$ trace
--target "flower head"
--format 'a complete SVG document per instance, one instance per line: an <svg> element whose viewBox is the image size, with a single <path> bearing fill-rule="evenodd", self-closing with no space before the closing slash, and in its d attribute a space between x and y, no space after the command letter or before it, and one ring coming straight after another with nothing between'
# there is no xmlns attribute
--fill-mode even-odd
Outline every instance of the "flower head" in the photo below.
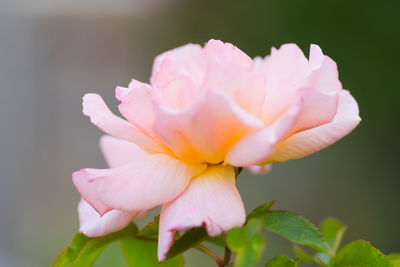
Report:
<svg viewBox="0 0 400 267"><path fill-rule="evenodd" d="M255 171L267 170L266 164L304 157L333 143L353 130L360 121L357 104L348 91L342 89L335 62L323 54L318 46L312 44L308 61L296 44L287 44L278 49L273 49L270 57L253 59L231 44L211 40L203 47L191 44L174 49L156 57L149 85L133 79L127 88L116 87L116 98L120 101L119 110L125 120L112 113L98 94L86 94L83 103L83 111L93 123L109 135L102 138L100 145L111 169L84 169L73 174L73 180L83 199L79 206L81 231L90 236L99 236L121 229L133 219L158 205L162 205L159 234L159 259L163 261L173 241L174 231L200 226L205 226L209 235L216 236L245 222L245 212L241 198L236 188L234 167L248 167Z"/></svg>

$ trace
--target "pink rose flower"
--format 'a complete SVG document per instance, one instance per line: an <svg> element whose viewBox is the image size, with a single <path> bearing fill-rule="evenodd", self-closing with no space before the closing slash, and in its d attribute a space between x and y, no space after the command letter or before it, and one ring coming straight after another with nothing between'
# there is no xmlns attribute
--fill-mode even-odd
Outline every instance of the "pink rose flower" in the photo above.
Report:
<svg viewBox="0 0 400 267"><path fill-rule="evenodd" d="M83 99L83 113L90 117L92 123L111 136L105 136L101 139L100 146L111 168L107 169L83 169L73 174L73 181L83 198L79 205L80 231L91 237L100 236L122 229L133 219L141 216L154 207L161 205L158 257L162 262L173 242L174 232L204 225L209 235L216 236L234 227L244 225L246 215L243 204L235 185L235 167L248 167L255 171L267 171L271 163L300 158L315 152L335 142L353 130L360 121L358 105L348 91L342 89L335 62L323 54L319 46L311 45L309 60L295 44L285 44L278 50L273 48L270 56L253 60L233 45L211 39L204 47L190 44L174 49L156 57L149 85L133 79L128 88L116 87L116 98L120 101L119 110L126 120L119 118L110 111L100 96L96 94L86 94Z"/></svg>

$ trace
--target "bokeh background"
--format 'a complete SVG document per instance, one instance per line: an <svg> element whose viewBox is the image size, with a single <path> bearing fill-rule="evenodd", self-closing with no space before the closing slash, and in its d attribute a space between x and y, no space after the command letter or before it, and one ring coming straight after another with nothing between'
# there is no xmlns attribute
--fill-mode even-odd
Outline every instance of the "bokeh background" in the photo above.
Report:
<svg viewBox="0 0 400 267"><path fill-rule="evenodd" d="M79 1L25 0L2 0L0 4L0 144L0 266L49 266L78 228L76 208L79 197L71 182L71 172L84 167L106 167L98 146L98 140L101 134L81 113L81 97L88 92L99 92L116 112L117 101L113 98L115 86L128 84L131 78L148 81L153 58L161 52L190 42L204 43L211 38L220 39L234 44L253 57L269 53L271 47L290 42L298 43L307 56L310 43L319 44L325 53L338 63L341 80L345 88L350 89L359 104L363 121L355 131L341 141L319 153L300 160L275 165L269 175L253 176L247 173L240 177L238 185L248 211L266 201L277 200L276 207L302 213L317 225L325 216L335 216L349 226L345 242L360 238L368 240L385 253L400 252L400 177L399 173L400 73L400 1L394 0L371 1L365 0L234 0L230 1L214 0L83 0ZM267 249L263 261L275 254L292 252L289 243L273 235L266 235ZM101 257L95 266L125 266L117 244L113 244ZM213 266L210 260L196 251L190 251L186 256L188 266Z"/></svg>

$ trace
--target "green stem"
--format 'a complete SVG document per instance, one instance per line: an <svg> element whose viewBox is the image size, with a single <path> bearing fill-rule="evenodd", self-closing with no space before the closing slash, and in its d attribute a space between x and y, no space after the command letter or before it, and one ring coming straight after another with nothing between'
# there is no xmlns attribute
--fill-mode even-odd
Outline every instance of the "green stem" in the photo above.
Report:
<svg viewBox="0 0 400 267"><path fill-rule="evenodd" d="M232 252L227 245L226 247L225 245L224 263L225 264L222 266L227 266L230 262L231 257L232 253Z"/></svg>
<svg viewBox="0 0 400 267"><path fill-rule="evenodd" d="M212 251L206 247L200 244L197 244L193 247L202 252L211 258L217 263L219 267L223 267L226 266L224 260L221 258L216 254Z"/></svg>

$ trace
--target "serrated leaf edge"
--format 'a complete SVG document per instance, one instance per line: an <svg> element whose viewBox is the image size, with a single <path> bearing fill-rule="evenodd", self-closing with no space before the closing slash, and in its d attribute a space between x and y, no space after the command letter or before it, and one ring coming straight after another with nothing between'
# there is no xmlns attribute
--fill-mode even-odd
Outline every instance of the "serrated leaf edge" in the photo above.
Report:
<svg viewBox="0 0 400 267"><path fill-rule="evenodd" d="M332 249L330 247L323 236L319 228L307 218L295 212L284 210L273 210L269 212L280 212L285 213L283 212L289 213L302 218L306 221L316 230L317 230L318 235L325 244L326 245L328 249ZM321 252L323 252L332 255L332 251L328 250L324 250L325 249L319 248L323 250ZM275 232L268 229L266 229L266 230L279 235L281 236L280 234ZM298 244L300 243L292 242ZM302 245L306 245L304 244L299 244ZM283 238L287 239L286 237ZM291 242L293 241L288 240ZM308 244L307 246L309 246ZM315 249L314 247L313 249Z"/></svg>

